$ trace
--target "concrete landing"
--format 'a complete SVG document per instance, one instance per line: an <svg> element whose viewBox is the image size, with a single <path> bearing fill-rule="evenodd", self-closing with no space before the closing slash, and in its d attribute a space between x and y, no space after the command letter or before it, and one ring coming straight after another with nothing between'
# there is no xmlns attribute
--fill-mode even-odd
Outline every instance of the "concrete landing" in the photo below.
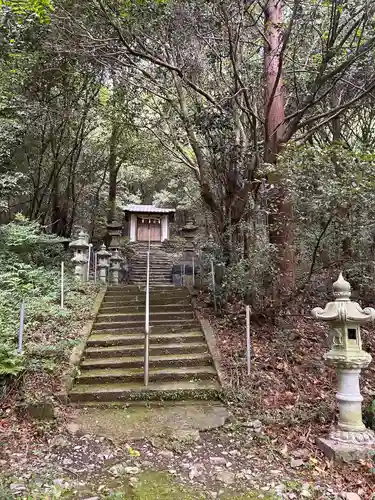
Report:
<svg viewBox="0 0 375 500"><path fill-rule="evenodd" d="M73 422L69 424L74 429L75 433L84 435L88 434L105 437L117 443L121 443L130 440L143 439L166 436L177 436L182 432L185 436L187 431L202 431L217 428L224 425L229 416L226 408L219 404L198 402L190 404L172 405L165 404L148 408L143 406L137 407L102 408L92 407L77 409Z"/></svg>

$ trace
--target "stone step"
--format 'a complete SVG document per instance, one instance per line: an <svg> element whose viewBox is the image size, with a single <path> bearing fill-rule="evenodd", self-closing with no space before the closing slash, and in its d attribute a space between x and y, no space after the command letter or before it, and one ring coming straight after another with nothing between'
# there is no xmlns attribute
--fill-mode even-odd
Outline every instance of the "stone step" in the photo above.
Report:
<svg viewBox="0 0 375 500"><path fill-rule="evenodd" d="M150 276L150 281L167 281L171 283L171 274L161 274L151 273ZM132 273L130 279L134 281L134 282L142 280L146 283L146 277L147 279L146 273Z"/></svg>
<svg viewBox="0 0 375 500"><path fill-rule="evenodd" d="M172 270L173 265L173 261L151 260L149 264L150 265L150 269L158 269L165 270L167 269ZM130 270L141 269L146 269L147 267L147 259L145 258L144 260L140 260L136 262L134 261L130 262L129 265Z"/></svg>
<svg viewBox="0 0 375 500"><path fill-rule="evenodd" d="M150 382L147 388L140 382L135 382L127 384L118 384L76 385L69 395L70 401L74 403L85 403L89 402L93 403L124 402L128 403L132 401L174 401L203 400L205 401L217 399L221 389L219 383L213 380L201 380L199 381L190 381Z"/></svg>
<svg viewBox="0 0 375 500"><path fill-rule="evenodd" d="M143 380L144 374L144 367L128 369L113 368L82 370L78 376L77 383L82 384L123 383ZM150 368L149 373L149 378L150 382L163 381L172 380L170 381L185 380L199 380L216 379L217 375L215 370L212 366L196 367L185 367L157 368Z"/></svg>
<svg viewBox="0 0 375 500"><path fill-rule="evenodd" d="M115 313L111 314L107 313L99 313L96 320L99 323L105 322L110 323L114 322L115 323L122 322L126 323L128 322L141 321L145 321L145 311L135 311L137 312L125 313ZM194 313L191 307L189 311L179 311L178 309L171 313L168 310L167 312L163 311L150 311L150 321L156 320L157 321L168 320L172 319L175 320L179 320L194 319Z"/></svg>
<svg viewBox="0 0 375 500"><path fill-rule="evenodd" d="M181 332L198 331L200 330L200 326L198 322L194 323L193 325L189 322L177 324L174 322L168 325L164 324L156 325L154 324L150 326L150 333L153 335L164 334L171 334ZM140 334L144 335L145 331L145 324L140 324L133 327L127 325L123 325L118 328L111 328L108 330L103 329L99 330L95 330L95 324L92 331L93 335L94 333L101 334L106 333L111 335L114 334Z"/></svg>
<svg viewBox="0 0 375 500"><path fill-rule="evenodd" d="M150 269L153 270L160 270L164 271L166 269L172 269L173 263L168 261L169 262L151 261L150 264ZM133 270L143 269L146 270L147 268L147 261L140 261L138 262L131 262L130 265L130 269Z"/></svg>
<svg viewBox="0 0 375 500"><path fill-rule="evenodd" d="M158 279L159 280L150 280L150 284L151 286L156 285L164 285L172 282L169 280L162 281ZM144 285L145 287L146 281L146 280L139 279L135 279L131 282L141 285Z"/></svg>
<svg viewBox="0 0 375 500"><path fill-rule="evenodd" d="M157 279L155 278L166 279L171 279L172 273L167 271L168 272L150 272L150 278ZM141 271L133 271L135 272L131 272L130 277L131 279L142 278L146 278L147 274L145 270L145 272Z"/></svg>
<svg viewBox="0 0 375 500"><path fill-rule="evenodd" d="M150 299L164 297L170 298L171 297L190 297L189 293L186 289L174 287L172 286L166 290L163 286L160 290L154 289L150 290ZM141 296L145 296L145 289L139 289L139 291L130 293L125 293L118 290L109 290L106 292L104 300L111 298L121 297L130 299L135 298Z"/></svg>
<svg viewBox="0 0 375 500"><path fill-rule="evenodd" d="M172 266L173 264L173 260L163 258L156 256L155 256L150 259L150 265L159 266ZM137 267L140 266L138 265L147 266L147 255L142 255L136 259L132 259L130 262L130 266L133 267Z"/></svg>
<svg viewBox="0 0 375 500"><path fill-rule="evenodd" d="M141 296L134 300L129 300L125 298L118 298L111 300L105 300L102 302L101 309L108 308L114 308L127 306L132 307L144 307L146 300L145 296ZM150 298L150 307L164 307L187 306L191 307L190 297L186 298L178 298L173 297L169 298Z"/></svg>
<svg viewBox="0 0 375 500"><path fill-rule="evenodd" d="M108 286L107 293L110 291L116 291L129 292L138 291L138 287L137 286L127 285L121 285L123 284L115 285L112 284Z"/></svg>
<svg viewBox="0 0 375 500"><path fill-rule="evenodd" d="M172 270L172 265L159 266L151 265L150 268L150 272L163 273L163 274L168 273L170 274ZM131 267L131 273L137 272L141 272L145 274L146 274L147 270L147 266L145 265L139 265Z"/></svg>
<svg viewBox="0 0 375 500"><path fill-rule="evenodd" d="M161 287L152 287L150 290L150 300L161 299L169 299L173 298L178 299L189 299L190 301L191 295L185 290L183 292L176 290L172 284L168 284ZM142 286L137 293L131 293L126 294L119 292L105 295L103 302L116 300L121 299L129 301L129 302L134 301L144 300L146 296L145 286ZM166 285L169 288L166 291Z"/></svg>
<svg viewBox="0 0 375 500"><path fill-rule="evenodd" d="M150 289L150 299L164 297L164 298L177 297L191 297L187 290L176 289L171 283L166 285L158 286L152 286ZM106 293L104 300L116 298L126 298L129 300L145 297L146 293L146 289L145 285L143 285L138 287L138 291L130 293L123 293L120 291L115 291L110 293Z"/></svg>
<svg viewBox="0 0 375 500"><path fill-rule="evenodd" d="M144 328L144 318L137 321L119 322L101 322L95 323L94 327L94 331L102 331L125 330L140 329ZM177 322L175 319L169 320L162 320L150 319L150 325L155 332L154 327L160 327L165 330L170 329L173 331L177 328L183 327L191 329L195 329L199 326L198 322L191 319L179 319Z"/></svg>
<svg viewBox="0 0 375 500"><path fill-rule="evenodd" d="M151 267L172 267L173 265L173 261L156 257L151 259L149 263ZM136 260L134 260L130 261L129 265L131 269L137 268L139 266L147 267L147 256L142 256Z"/></svg>
<svg viewBox="0 0 375 500"><path fill-rule="evenodd" d="M85 359L100 358L126 357L133 356L142 356L144 353L144 338L140 339L137 339L137 343L123 346L119 345L113 345L97 347L87 347L85 350ZM187 353L191 354L196 353L207 353L208 351L206 343L202 341L198 342L183 343L170 339L170 343L154 343L154 339L150 337L150 356L172 355L183 353Z"/></svg>
<svg viewBox="0 0 375 500"><path fill-rule="evenodd" d="M115 305L109 305L105 304L101 306L100 310L100 314L112 314L127 313L140 312L145 313L145 303L141 304L137 303L128 305L121 304ZM191 304L185 302L181 304L177 302L176 304L163 304L159 305L151 304L150 309L151 313L166 312L170 314L174 314L174 312L186 312L191 311Z"/></svg>
<svg viewBox="0 0 375 500"><path fill-rule="evenodd" d="M151 268L150 270L150 274L153 275L160 275L165 276L163 275L170 276L172 273L172 267L163 269L157 269ZM148 274L147 273L147 269L139 268L132 268L129 275L133 276L137 274L144 275Z"/></svg>
<svg viewBox="0 0 375 500"><path fill-rule="evenodd" d="M193 367L212 366L212 361L211 356L207 353L190 353L155 355L150 350L149 365L150 368L164 368L168 369L172 367ZM81 364L81 369L84 370L98 369L139 368L143 368L144 364L143 349L142 354L137 356L122 356L95 358L86 358Z"/></svg>
<svg viewBox="0 0 375 500"><path fill-rule="evenodd" d="M87 347L118 346L130 346L143 345L144 341L144 332L138 333L130 331L129 333L121 331L118 333L93 333L87 341ZM155 344L151 348L156 348L156 344L160 345L161 349L164 344L174 343L172 344L193 344L205 340L201 331L172 331L165 334L163 329L161 334L152 332L150 335L150 345Z"/></svg>
<svg viewBox="0 0 375 500"><path fill-rule="evenodd" d="M150 277L149 284L150 282L150 286L172 284L172 282L171 278L168 278ZM137 284L141 286L146 287L146 277L142 278L143 277L135 277L130 280L133 284Z"/></svg>
<svg viewBox="0 0 375 500"><path fill-rule="evenodd" d="M156 280L150 280L150 284L151 286L156 285L164 285L172 282L170 280L166 281ZM136 279L131 281L133 282L133 283L146 286L145 285L146 283L146 280Z"/></svg>
<svg viewBox="0 0 375 500"><path fill-rule="evenodd" d="M146 299L146 294L147 293L143 292L136 296L117 295L113 295L104 297L102 304L117 303L129 304L136 303L144 303ZM173 303L184 300L190 303L191 299L191 296L187 295L164 294L151 294L149 298L151 303L158 304L170 303L171 300Z"/></svg>

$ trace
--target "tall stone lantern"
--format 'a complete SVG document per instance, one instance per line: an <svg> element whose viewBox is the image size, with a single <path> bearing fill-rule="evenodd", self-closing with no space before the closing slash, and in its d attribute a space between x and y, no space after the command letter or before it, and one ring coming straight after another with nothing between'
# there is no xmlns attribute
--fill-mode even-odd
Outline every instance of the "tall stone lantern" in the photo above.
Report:
<svg viewBox="0 0 375 500"><path fill-rule="evenodd" d="M198 228L198 226L193 224L193 219L189 218L186 225L182 229L182 233L184 238L186 242L184 247L184 251L183 260L188 262L192 262L195 250L194 246L194 242Z"/></svg>
<svg viewBox="0 0 375 500"><path fill-rule="evenodd" d="M119 254L118 250L117 249L111 254L110 261L110 280L112 284L116 284L116 286L119 282L119 279L120 265L123 259L122 258Z"/></svg>
<svg viewBox="0 0 375 500"><path fill-rule="evenodd" d="M79 235L77 240L73 241L68 246L73 250L74 254L72 261L75 265L75 276L82 281L86 281L87 273L85 272L88 261L88 252L89 246L86 233L84 231L80 231Z"/></svg>
<svg viewBox="0 0 375 500"><path fill-rule="evenodd" d="M112 250L118 249L120 246L120 241L122 234L122 224L116 221L114 221L108 224L107 225L107 230L109 241L109 249Z"/></svg>
<svg viewBox="0 0 375 500"><path fill-rule="evenodd" d="M333 292L336 299L326 305L324 309L318 307L312 310L313 317L329 323L331 328L330 341L330 350L325 355L325 361L336 369L338 381L338 391L336 395L339 409L339 416L337 426L330 432L329 439L320 438L317 445L331 458L357 459L361 454L365 454L375 446L375 435L373 431L366 428L362 420L362 397L360 391L359 381L361 369L367 367L372 359L369 353L362 350L361 331L360 325L375 319L375 309L371 308L362 309L358 303L350 300L351 292L351 286L340 273L339 279L333 284Z"/></svg>
<svg viewBox="0 0 375 500"><path fill-rule="evenodd" d="M99 270L99 279L101 283L106 283L107 279L107 270L109 267L109 260L111 256L111 253L107 251L105 245L103 244L101 248L97 253L97 260L98 258L97 266Z"/></svg>

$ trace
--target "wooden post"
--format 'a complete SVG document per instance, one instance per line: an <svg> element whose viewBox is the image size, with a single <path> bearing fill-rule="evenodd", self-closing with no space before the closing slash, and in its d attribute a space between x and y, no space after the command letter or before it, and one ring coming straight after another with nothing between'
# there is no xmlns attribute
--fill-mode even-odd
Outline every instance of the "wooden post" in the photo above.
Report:
<svg viewBox="0 0 375 500"><path fill-rule="evenodd" d="M60 284L61 286L61 291L60 304L61 308L64 308L64 263L62 260L61 265L61 280Z"/></svg>
<svg viewBox="0 0 375 500"><path fill-rule="evenodd" d="M88 257L87 272L86 281L89 281L90 277L90 272L91 258L92 248L93 246L90 242L88 252Z"/></svg>
<svg viewBox="0 0 375 500"><path fill-rule="evenodd" d="M251 347L250 326L250 313L251 313L249 305L246 305L246 329L247 349L247 374L250 375L251 369Z"/></svg>
<svg viewBox="0 0 375 500"><path fill-rule="evenodd" d="M215 313L217 312L217 308L216 293L216 284L215 275L214 262L212 258L211 261L211 267L212 283L213 295L214 309Z"/></svg>
<svg viewBox="0 0 375 500"><path fill-rule="evenodd" d="M97 253L96 251L94 254L94 281L95 285L97 281L97 266L98 262Z"/></svg>
<svg viewBox="0 0 375 500"><path fill-rule="evenodd" d="M23 352L23 337L24 325L25 305L24 300L22 300L20 310L20 322L18 340L18 354L22 354Z"/></svg>
<svg viewBox="0 0 375 500"><path fill-rule="evenodd" d="M192 284L194 290L195 287L195 254L193 254L192 261L192 275L193 273Z"/></svg>

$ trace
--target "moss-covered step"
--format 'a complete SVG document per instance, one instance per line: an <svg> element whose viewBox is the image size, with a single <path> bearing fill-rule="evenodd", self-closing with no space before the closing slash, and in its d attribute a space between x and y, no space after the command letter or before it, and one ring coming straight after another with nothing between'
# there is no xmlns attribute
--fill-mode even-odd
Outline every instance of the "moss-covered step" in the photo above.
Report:
<svg viewBox="0 0 375 500"><path fill-rule="evenodd" d="M109 304L103 304L100 309L100 314L123 314L140 312L145 314L145 303L142 304L138 303L127 305L122 303L117 305ZM151 313L166 312L170 314L176 311L185 312L191 311L191 304L185 302L177 303L171 304L151 304L150 309Z"/></svg>
<svg viewBox="0 0 375 500"><path fill-rule="evenodd" d="M186 322L177 324L173 322L169 324L165 324L163 321L160 325L151 325L150 331L152 335L165 334L193 331L198 331L200 327L197 321L192 324L191 322ZM144 322L134 325L122 325L114 329L112 324L109 330L103 329L95 330L95 324L91 334L102 334L115 335L122 334L126 335L131 334L144 334L145 330L145 326Z"/></svg>
<svg viewBox="0 0 375 500"><path fill-rule="evenodd" d="M80 373L77 380L77 384L89 384L122 383L143 380L144 372L143 368L119 369L112 368L100 369L83 369ZM187 367L155 368L150 368L149 373L150 381L166 381L170 380L174 381L181 380L197 380L216 379L217 375L215 370L212 366L196 367Z"/></svg>
<svg viewBox="0 0 375 500"><path fill-rule="evenodd" d="M144 343L144 331L137 333L133 331L128 333L120 331L119 333L104 332L102 333L93 333L89 338L87 342L88 347L114 346L139 345ZM161 329L161 333L156 333L154 329L150 335L150 344L163 344L172 342L176 344L195 343L202 341L205 341L202 332L198 331L193 331L173 330L169 332L165 332L165 329Z"/></svg>
<svg viewBox="0 0 375 500"><path fill-rule="evenodd" d="M214 380L197 380L193 381L186 381L150 382L147 389L142 382L134 382L126 384L102 384L76 385L69 395L70 401L74 403L97 402L118 402L122 401L127 403L133 401L172 401L203 400L207 401L217 399L221 389L220 384Z"/></svg>
<svg viewBox="0 0 375 500"><path fill-rule="evenodd" d="M102 313L100 310L97 319L98 323L106 322L110 323L115 322L130 322L140 320L144 322L145 318L145 311L137 311L129 313L112 313L114 314L106 313ZM151 307L150 314L150 321L155 320L161 321L162 320L180 320L192 319L194 318L194 314L192 310L188 311L181 311L177 308L170 312L160 311L154 311Z"/></svg>
<svg viewBox="0 0 375 500"><path fill-rule="evenodd" d="M189 295L188 291L185 289L174 288L173 285L168 288L164 286L157 290L150 290L150 296L152 297L158 295L165 296L188 297ZM106 293L106 297L134 297L138 296L145 295L145 290L141 288L137 290L125 291L108 289Z"/></svg>
<svg viewBox="0 0 375 500"><path fill-rule="evenodd" d="M87 347L85 351L85 359L100 358L116 357L139 356L143 356L144 348L144 343L140 342L139 344L112 346L91 347ZM206 343L202 341L197 343L181 343L169 342L162 344L155 344L152 342L150 346L150 354L157 356L158 355L175 355L188 352L189 353L204 353L208 351Z"/></svg>
<svg viewBox="0 0 375 500"><path fill-rule="evenodd" d="M108 298L105 297L102 303L102 307L114 307L124 305L144 305L146 301L145 295L141 295L143 296L133 297L129 299L122 297ZM171 296L167 297L161 296L150 297L150 304L153 305L179 305L177 304L187 305L187 304L191 305L191 301L190 297L181 297Z"/></svg>
<svg viewBox="0 0 375 500"><path fill-rule="evenodd" d="M94 326L94 332L100 331L127 330L140 329L144 328L145 321L143 317L138 320L128 321L121 321L117 322L113 321L96 322ZM150 320L150 325L155 333L155 328L159 328L166 330L170 327L171 329L175 329L181 327L185 327L191 329L196 329L200 326L197 321L191 318L187 319L179 319L159 320L152 318Z"/></svg>
<svg viewBox="0 0 375 500"><path fill-rule="evenodd" d="M171 277L171 269L151 269L150 272L150 277L160 277L170 279ZM146 277L147 273L146 268L142 269L136 269L138 270L132 272L132 278L134 278L138 276Z"/></svg>
<svg viewBox="0 0 375 500"><path fill-rule="evenodd" d="M149 362L150 368L168 368L176 366L182 367L201 366L212 366L212 359L209 353L185 353L156 355L150 353ZM115 368L143 368L144 364L144 358L143 354L138 356L118 356L102 358L86 358L81 364L81 370Z"/></svg>

